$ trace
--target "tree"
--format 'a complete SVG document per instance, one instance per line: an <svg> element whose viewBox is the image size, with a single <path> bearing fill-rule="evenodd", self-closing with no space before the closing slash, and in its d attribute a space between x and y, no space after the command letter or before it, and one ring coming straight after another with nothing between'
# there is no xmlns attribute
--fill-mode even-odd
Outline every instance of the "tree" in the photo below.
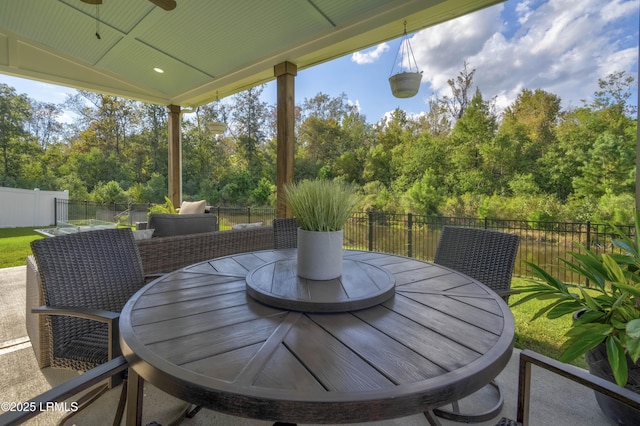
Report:
<svg viewBox="0 0 640 426"><path fill-rule="evenodd" d="M148 162L151 173L159 173L166 176L168 173L168 135L167 112L165 107L149 104L142 104L140 118L140 137L136 140L141 146L146 148L149 157Z"/></svg>
<svg viewBox="0 0 640 426"><path fill-rule="evenodd" d="M254 178L256 183L262 175L262 170L263 164L261 151L266 143L266 134L265 132L271 111L267 103L259 100L265 86L258 86L244 91L234 96L231 108L231 115L233 120L231 132L236 140L237 153L251 173Z"/></svg>
<svg viewBox="0 0 640 426"><path fill-rule="evenodd" d="M606 194L612 194L616 195L633 192L633 188L635 181L635 142L607 132L597 138L594 145L587 154L587 158L580 170L583 175L574 177L573 184L576 194L580 196L592 196L599 197Z"/></svg>
<svg viewBox="0 0 640 426"><path fill-rule="evenodd" d="M555 95L540 89L533 90L523 89L517 97L513 105L506 109L503 120L498 131L499 137L510 140L512 149L515 153L513 169L509 171L507 177L532 172L538 185L542 188L546 188L551 178L544 167L539 166L533 167L558 143L555 130L560 118L560 109L561 99Z"/></svg>
<svg viewBox="0 0 640 426"><path fill-rule="evenodd" d="M183 192L195 195L202 199L206 199L211 203L218 198L218 193L221 177L226 173L231 163L231 154L225 144L225 139L223 135L213 135L209 130L206 124L214 120L220 120L208 109L198 109L195 122L185 122L183 128L182 146L183 150Z"/></svg>
<svg viewBox="0 0 640 426"><path fill-rule="evenodd" d="M470 99L470 93L472 86L475 69L469 70L466 60L463 65L463 68L456 79L450 79L447 81L452 93L452 96L443 96L440 102L448 112L454 121L461 118L464 114Z"/></svg>
<svg viewBox="0 0 640 426"><path fill-rule="evenodd" d="M442 203L444 199L443 188L438 184L438 180L432 170L426 169L421 179L415 181L406 194L409 200L409 210L421 214L431 216L435 216L439 214L438 208Z"/></svg>
<svg viewBox="0 0 640 426"><path fill-rule="evenodd" d="M25 127L30 116L30 106L28 98L24 94L18 95L14 89L5 84L0 84L0 148L2 151L2 185L9 185L18 178L18 158L14 155L15 151L24 140L26 134Z"/></svg>
<svg viewBox="0 0 640 426"><path fill-rule="evenodd" d="M303 120L298 131L299 150L298 155L311 163L316 173L325 165L331 166L343 153L356 148L358 139L366 137L367 130L364 125L364 118L352 107L347 104L345 93L333 98L323 93L318 93L314 98L304 100L302 111Z"/></svg>
<svg viewBox="0 0 640 426"><path fill-rule="evenodd" d="M634 80L633 76L628 75L626 71L612 72L604 79L599 79L598 84L600 90L594 92L594 100L592 103L592 107L597 110L604 110L613 108L628 116L636 115L637 107L626 104L631 95L631 90Z"/></svg>
<svg viewBox="0 0 640 426"><path fill-rule="evenodd" d="M353 107L348 105L346 94L342 93L336 97L332 98L327 94L320 92L317 95L310 99L304 99L302 110L302 117L303 121L310 117L315 117L320 120L327 120L332 119L339 122L343 117L353 110Z"/></svg>
<svg viewBox="0 0 640 426"><path fill-rule="evenodd" d="M336 158L340 155L340 140L342 137L342 129L340 126L340 121L332 117L324 119L314 116L310 116L302 123L298 137L300 145L300 156L307 158L313 162L319 164L318 168Z"/></svg>
<svg viewBox="0 0 640 426"><path fill-rule="evenodd" d="M60 106L52 103L40 102L32 99L30 100L31 108L30 118L28 122L28 131L33 134L44 150L53 142L58 140L61 135L63 127L61 122L57 119L62 116L63 112Z"/></svg>
<svg viewBox="0 0 640 426"><path fill-rule="evenodd" d="M583 107L564 112L559 115L559 122L554 131L558 143L551 145L538 161L537 166L538 171L535 175L542 178L536 179L542 192L554 194L561 200L567 201L573 192L572 178L581 174L580 169L587 159L587 155L600 131L593 128L593 111L589 108Z"/></svg>
<svg viewBox="0 0 640 426"><path fill-rule="evenodd" d="M501 172L499 164L495 159L489 156L490 150L482 147L490 144L494 137L497 129L497 120L489 103L484 101L481 93L478 88L464 114L457 120L449 140L449 155L451 167L448 173L447 182L454 194L462 194L466 192L477 192L485 194L490 194L500 187L501 182L496 179Z"/></svg>
<svg viewBox="0 0 640 426"><path fill-rule="evenodd" d="M392 183L398 176L398 170L393 166L398 164L393 162L394 150L403 144L405 136L408 137L413 134L408 128L409 123L406 113L397 107L392 113L390 117L386 117L378 124L374 130L374 142L367 155L364 166L363 177L365 181L376 181L381 183L389 189Z"/></svg>
<svg viewBox="0 0 640 426"><path fill-rule="evenodd" d="M427 114L419 116L417 121L421 130L426 132L435 137L445 137L451 130L451 120L449 119L446 104L442 100L437 97L432 97L428 99L429 109Z"/></svg>
<svg viewBox="0 0 640 426"><path fill-rule="evenodd" d="M106 151L115 151L119 157L126 144L127 137L140 123L140 118L138 106L139 104L133 101L108 95L79 90L77 94L68 98L65 105L73 110L79 117L79 125L91 128L94 132L93 139L86 141L89 145L96 145L103 146Z"/></svg>
<svg viewBox="0 0 640 426"><path fill-rule="evenodd" d="M407 138L403 144L398 146L393 152L393 159L392 157L393 169L397 172L397 177L394 182L393 186L396 191L406 191L416 182L422 179L426 169L430 171L431 184L442 189L446 192L445 179L450 168L450 161L447 154L447 145L442 138L433 137L428 133L423 133L419 136L414 138Z"/></svg>
<svg viewBox="0 0 640 426"><path fill-rule="evenodd" d="M625 151L637 141L637 123L628 113L636 110L636 107L627 105L630 92L629 86L634 80L624 72L611 73L605 80L599 79L599 90L594 93L594 100L590 103L584 102L583 106L560 113L558 125L553 129L557 142L551 145L539 160L536 168L540 176L539 183L544 192L556 194L562 200L567 200L575 189L580 188L580 197L585 197L589 191L583 185L588 181L596 182L598 171L591 168L600 160L593 159L594 147L602 144L596 141L606 133L621 143ZM602 194L604 189L595 187L590 192ZM595 175L590 177L584 176L583 172L589 174L590 168ZM592 166L585 166L588 162Z"/></svg>
<svg viewBox="0 0 640 426"><path fill-rule="evenodd" d="M92 193L93 200L103 204L122 203L127 202L128 198L125 192L118 183L114 181L112 181L105 183L99 182Z"/></svg>

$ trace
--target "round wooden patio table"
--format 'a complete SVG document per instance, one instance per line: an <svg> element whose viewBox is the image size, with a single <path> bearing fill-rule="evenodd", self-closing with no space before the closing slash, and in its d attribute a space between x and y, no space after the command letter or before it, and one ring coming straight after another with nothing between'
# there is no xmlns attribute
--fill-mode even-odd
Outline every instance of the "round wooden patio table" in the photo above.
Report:
<svg viewBox="0 0 640 426"><path fill-rule="evenodd" d="M295 248L237 254L189 266L153 281L134 295L125 306L120 317L120 339L123 352L130 364L128 424L140 423L140 387L143 380L180 399L227 414L265 420L302 423L346 423L372 421L401 417L431 410L467 396L489 383L507 365L513 349L514 319L506 303L487 287L467 276L438 265L400 256L373 252L345 251L343 276L334 282L306 282L295 275Z"/></svg>

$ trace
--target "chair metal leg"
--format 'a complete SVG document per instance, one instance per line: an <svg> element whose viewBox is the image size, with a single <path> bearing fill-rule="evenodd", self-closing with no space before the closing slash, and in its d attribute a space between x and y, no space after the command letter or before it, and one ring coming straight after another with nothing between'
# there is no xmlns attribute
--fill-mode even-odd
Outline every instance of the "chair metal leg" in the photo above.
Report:
<svg viewBox="0 0 640 426"><path fill-rule="evenodd" d="M88 392L77 400L78 406L78 410L70 412L64 416L59 420L58 425L63 426L70 419L81 411L86 408L98 399L109 390L109 383L96 388ZM113 424L115 426L120 426L123 416L126 403L127 379L122 379L122 388L119 399Z"/></svg>
<svg viewBox="0 0 640 426"><path fill-rule="evenodd" d="M59 420L58 425L64 426L67 421L74 416L94 402L108 390L109 388L108 384L106 384L95 388L88 392L77 400L78 407L76 411L71 411L64 416Z"/></svg>
<svg viewBox="0 0 640 426"><path fill-rule="evenodd" d="M504 397L501 388L496 382L492 380L489 385L493 387L497 392L497 401L494 406L486 411L475 413L461 413L459 407L458 401L453 402L453 410L448 410L441 407L433 410L436 416L449 420L465 423L478 423L490 420L496 417L502 409L504 402Z"/></svg>
<svg viewBox="0 0 640 426"><path fill-rule="evenodd" d="M424 412L424 414L428 422L431 426L441 426L441 424L437 417L435 416L433 410L429 410Z"/></svg>
<svg viewBox="0 0 640 426"><path fill-rule="evenodd" d="M116 411L116 415L114 419L113 426L120 426L122 421L126 404L127 388L128 379L126 377L122 382L122 388L119 399L118 406Z"/></svg>
<svg viewBox="0 0 640 426"><path fill-rule="evenodd" d="M202 408L202 406L196 406L188 411L187 410L186 417L189 418L193 418Z"/></svg>
<svg viewBox="0 0 640 426"><path fill-rule="evenodd" d="M129 368L128 375L127 403L126 416L126 424L131 425L140 426L142 422L143 389L144 385L144 380L131 368Z"/></svg>

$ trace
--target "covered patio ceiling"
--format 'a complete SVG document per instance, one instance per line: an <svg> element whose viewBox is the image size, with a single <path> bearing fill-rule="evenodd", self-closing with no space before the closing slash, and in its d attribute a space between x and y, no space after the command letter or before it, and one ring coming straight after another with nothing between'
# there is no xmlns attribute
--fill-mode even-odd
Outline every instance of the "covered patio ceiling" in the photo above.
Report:
<svg viewBox="0 0 640 426"><path fill-rule="evenodd" d="M177 7L169 12L146 0L105 0L97 7L79 0L1 0L0 5L0 73L164 105L199 106L274 79L274 66L287 61L301 70L401 36L405 19L408 32L413 32L497 3L502 0L176 0ZM161 68L165 73L154 72L154 68Z"/></svg>

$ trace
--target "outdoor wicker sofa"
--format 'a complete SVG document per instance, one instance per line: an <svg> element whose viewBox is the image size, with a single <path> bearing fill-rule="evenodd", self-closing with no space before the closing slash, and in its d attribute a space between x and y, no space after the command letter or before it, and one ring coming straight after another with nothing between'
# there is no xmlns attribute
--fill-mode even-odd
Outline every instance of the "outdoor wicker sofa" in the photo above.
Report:
<svg viewBox="0 0 640 426"><path fill-rule="evenodd" d="M137 241L138 248L143 265L144 273L148 275L167 273L195 263L218 257L244 252L259 250L265 250L274 248L274 234L273 225L240 229L145 239ZM26 328L40 368L48 367L49 363L49 327L45 316L31 313L32 308L44 305L38 270L33 256L29 256L27 260L26 275Z"/></svg>

